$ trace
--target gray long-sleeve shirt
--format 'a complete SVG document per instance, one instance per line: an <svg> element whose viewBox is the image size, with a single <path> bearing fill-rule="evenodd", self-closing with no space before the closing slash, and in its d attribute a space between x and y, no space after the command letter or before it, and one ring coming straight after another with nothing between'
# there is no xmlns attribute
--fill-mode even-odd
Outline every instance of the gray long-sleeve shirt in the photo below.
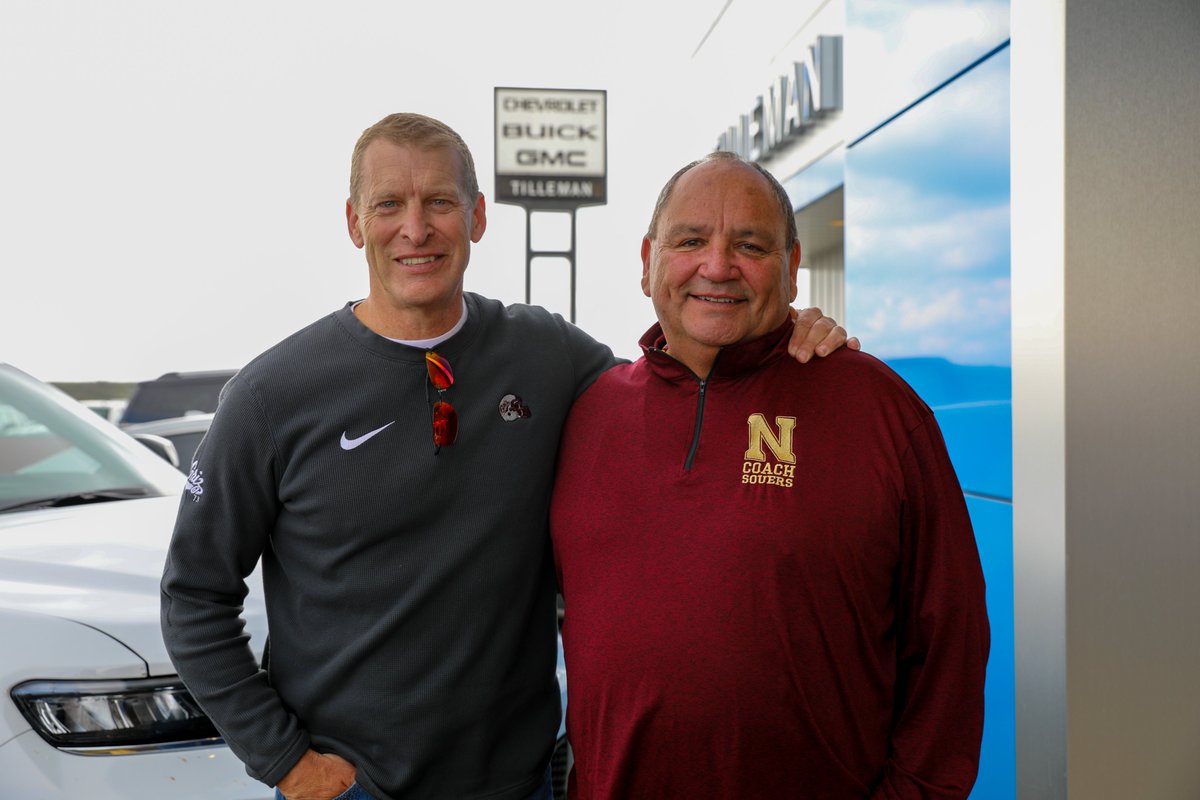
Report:
<svg viewBox="0 0 1200 800"><path fill-rule="evenodd" d="M546 526L549 493L562 423L574 398L614 361L610 350L567 323L537 307L511 306L468 294L468 320L463 329L435 349L452 364L456 382L443 396L459 413L458 440L435 454L429 409L437 394L427 380L424 351L386 340L360 324L348 305L285 340L247 365L229 385L193 468L203 474L203 493L183 495L162 583L163 634L178 672L252 776L274 786L309 747L337 753L357 766L359 782L376 798L520 798L534 790L543 773L559 722L555 664L554 583ZM240 615L246 579L261 556L270 635L270 664L261 669L249 648Z"/></svg>

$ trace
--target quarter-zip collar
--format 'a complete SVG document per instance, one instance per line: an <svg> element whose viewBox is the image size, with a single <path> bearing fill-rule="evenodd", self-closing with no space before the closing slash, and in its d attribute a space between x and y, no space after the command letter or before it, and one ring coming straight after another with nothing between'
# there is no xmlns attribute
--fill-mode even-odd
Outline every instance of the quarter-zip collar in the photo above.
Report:
<svg viewBox="0 0 1200 800"><path fill-rule="evenodd" d="M656 323L638 340L648 365L656 375L673 382L689 379L705 383L713 379L735 378L743 374L757 370L782 357L788 357L787 345L794 327L792 320L789 316L779 327L764 336L739 344L722 347L719 351L708 376L698 376L685 365L671 356L666 349L667 344L661 326Z"/></svg>
<svg viewBox="0 0 1200 800"><path fill-rule="evenodd" d="M698 383L695 417L692 436L683 467L684 471L691 471L699 450L709 385L713 380L735 379L739 376L753 372L782 357L787 357L787 345L794 326L789 316L775 331L741 344L720 348L708 375L703 377L697 375L687 366L669 354L661 326L657 323L646 332L639 342L645 357L645 362L653 373L670 382L682 384L692 381Z"/></svg>

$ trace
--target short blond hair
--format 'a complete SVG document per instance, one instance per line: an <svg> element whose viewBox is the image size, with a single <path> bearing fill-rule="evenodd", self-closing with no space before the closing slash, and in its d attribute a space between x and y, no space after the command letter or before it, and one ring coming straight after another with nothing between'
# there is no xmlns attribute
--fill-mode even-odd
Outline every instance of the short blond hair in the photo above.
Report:
<svg viewBox="0 0 1200 800"><path fill-rule="evenodd" d="M473 204L479 193L477 177L473 157L462 137L447 125L433 118L414 113L404 112L388 115L365 130L359 138L353 150L350 177L350 203L357 208L363 180L362 167L365 152L369 144L377 139L382 139L397 145L428 149L446 147L458 155L461 168L461 182L459 188L466 203Z"/></svg>

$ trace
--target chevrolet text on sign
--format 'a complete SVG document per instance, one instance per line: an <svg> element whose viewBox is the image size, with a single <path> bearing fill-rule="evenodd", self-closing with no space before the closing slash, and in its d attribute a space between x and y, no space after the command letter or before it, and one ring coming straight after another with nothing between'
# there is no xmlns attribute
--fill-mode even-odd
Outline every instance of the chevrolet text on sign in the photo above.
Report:
<svg viewBox="0 0 1200 800"><path fill-rule="evenodd" d="M606 92L602 90L575 90L496 87L495 92L495 198L497 202L528 206L565 208L606 203Z"/></svg>

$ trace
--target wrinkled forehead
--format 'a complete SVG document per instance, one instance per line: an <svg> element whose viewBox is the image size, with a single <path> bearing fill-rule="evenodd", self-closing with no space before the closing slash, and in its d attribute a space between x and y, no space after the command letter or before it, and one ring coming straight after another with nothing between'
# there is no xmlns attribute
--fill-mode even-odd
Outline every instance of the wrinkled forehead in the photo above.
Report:
<svg viewBox="0 0 1200 800"><path fill-rule="evenodd" d="M660 232L667 235L710 232L719 228L727 232L781 241L786 238L787 228L773 190L764 177L747 165L734 162L708 162L697 166L680 177L663 212Z"/></svg>
<svg viewBox="0 0 1200 800"><path fill-rule="evenodd" d="M409 175L453 183L465 197L468 190L465 179L466 168L459 153L454 149L443 144L397 143L381 137L371 142L364 152L361 167L361 181L364 188L403 175Z"/></svg>

